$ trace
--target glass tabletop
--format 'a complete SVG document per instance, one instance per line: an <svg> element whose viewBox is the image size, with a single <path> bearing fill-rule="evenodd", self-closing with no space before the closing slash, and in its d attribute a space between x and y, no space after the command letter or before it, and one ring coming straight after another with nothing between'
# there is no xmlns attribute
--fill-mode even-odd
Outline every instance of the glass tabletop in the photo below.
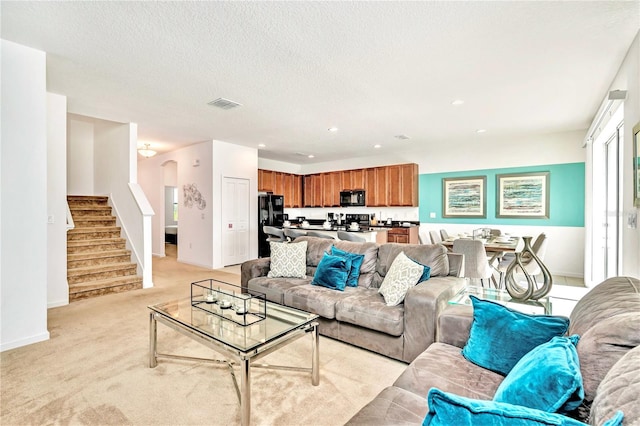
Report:
<svg viewBox="0 0 640 426"><path fill-rule="evenodd" d="M196 306L192 306L191 299L183 299L149 306L149 309L166 318L178 322L183 326L193 330L206 337L222 343L240 351L245 352L255 349L310 323L317 319L318 315L266 301L266 315L265 319L246 326L237 323L232 316L239 315L232 309L221 310L218 314L210 313Z"/></svg>
<svg viewBox="0 0 640 426"><path fill-rule="evenodd" d="M456 294L453 298L449 300L449 304L457 304L472 305L471 300L468 296L473 295L480 299L493 301L501 304L520 312L537 315L540 314L551 314L552 310L552 305L548 297L544 297L538 300L530 300L522 301L513 299L506 290L486 287L472 286L468 286Z"/></svg>

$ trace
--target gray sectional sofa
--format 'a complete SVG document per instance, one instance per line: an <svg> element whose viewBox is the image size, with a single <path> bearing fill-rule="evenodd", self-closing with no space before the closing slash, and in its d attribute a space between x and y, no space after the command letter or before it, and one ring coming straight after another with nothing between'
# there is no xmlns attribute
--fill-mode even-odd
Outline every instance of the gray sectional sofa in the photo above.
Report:
<svg viewBox="0 0 640 426"><path fill-rule="evenodd" d="M319 333L408 363L412 361L436 340L437 318L447 305L449 300L465 286L465 281L460 275L463 259L461 255L449 253L443 245L378 244L367 242L363 243L310 237L298 237L295 242L307 241L306 278L271 278L267 276L270 268L270 258L261 258L244 262L241 266L241 284L244 289L264 293L270 301L318 314L320 318ZM332 246L350 252L364 255L357 287L346 287L344 292L310 284L319 263L324 253L330 251ZM378 290L393 261L400 252L404 252L411 259L431 267L431 278L409 289L403 302L396 306L387 306Z"/></svg>
<svg viewBox="0 0 640 426"><path fill-rule="evenodd" d="M602 425L620 409L624 415L623 425L640 425L640 313L640 280L626 277L617 277L609 279L595 287L579 301L571 314L568 335L577 334L581 336L577 348L584 387L585 398L583 404L574 415L592 425ZM352 417L348 425L421 425L428 410L426 396L431 388L474 399L491 400L504 377L469 362L462 356L461 351L467 341L473 318L473 312L471 306L451 305L439 317L439 339L416 358L390 387L386 388L373 400Z"/></svg>

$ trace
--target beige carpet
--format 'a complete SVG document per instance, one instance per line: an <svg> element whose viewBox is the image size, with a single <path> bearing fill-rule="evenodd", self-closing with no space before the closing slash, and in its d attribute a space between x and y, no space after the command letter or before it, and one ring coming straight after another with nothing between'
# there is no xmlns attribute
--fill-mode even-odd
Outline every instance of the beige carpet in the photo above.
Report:
<svg viewBox="0 0 640 426"><path fill-rule="evenodd" d="M76 302L64 307L50 309L48 319L51 340L1 353L1 410L0 425L218 425L239 424L239 406L231 378L226 369L208 364L160 359L156 369L148 369L149 317L148 305L180 298L189 298L189 282L211 277L239 284L238 268L229 268L233 273L209 270L179 263L170 256L160 259L154 258L154 288L104 296ZM252 369L252 425L339 425L345 422L381 390L392 383L405 368L404 364L340 342L320 337L320 386L313 387L309 373ZM158 351L205 357L217 356L214 352L159 324L158 329ZM309 366L312 340L305 337L264 358L265 363Z"/></svg>

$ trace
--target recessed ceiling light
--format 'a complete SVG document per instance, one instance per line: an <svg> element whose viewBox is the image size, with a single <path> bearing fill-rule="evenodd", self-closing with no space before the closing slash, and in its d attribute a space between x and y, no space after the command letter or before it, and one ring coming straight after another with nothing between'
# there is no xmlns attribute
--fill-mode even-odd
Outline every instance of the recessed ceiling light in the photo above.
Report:
<svg viewBox="0 0 640 426"><path fill-rule="evenodd" d="M475 131L478 133L484 133L488 130L484 129L479 129Z"/></svg>
<svg viewBox="0 0 640 426"><path fill-rule="evenodd" d="M308 157L309 158L313 158L316 157L312 154L309 154Z"/></svg>
<svg viewBox="0 0 640 426"><path fill-rule="evenodd" d="M464 101L460 99L457 99L451 102L451 104L455 106L458 106L464 104Z"/></svg>
<svg viewBox="0 0 640 426"><path fill-rule="evenodd" d="M257 147L261 148L265 148L266 146L265 144L261 143L257 145L259 146Z"/></svg>
<svg viewBox="0 0 640 426"><path fill-rule="evenodd" d="M377 145L374 145L374 148L378 149L382 147L383 146L379 144L375 144Z"/></svg>
<svg viewBox="0 0 640 426"><path fill-rule="evenodd" d="M337 132L338 130L338 128L336 127L331 127L327 130L330 132Z"/></svg>

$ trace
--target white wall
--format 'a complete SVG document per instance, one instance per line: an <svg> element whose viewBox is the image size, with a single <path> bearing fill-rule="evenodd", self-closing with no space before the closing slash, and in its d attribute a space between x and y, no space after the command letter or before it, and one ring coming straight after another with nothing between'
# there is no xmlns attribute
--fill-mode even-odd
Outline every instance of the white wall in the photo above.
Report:
<svg viewBox="0 0 640 426"><path fill-rule="evenodd" d="M67 100L65 96L48 93L47 98L47 211L48 219L47 248L48 256L47 279L47 290L48 307L67 305L69 301L67 275L67 232L66 225L67 203L66 197L67 187L66 149L67 145Z"/></svg>
<svg viewBox="0 0 640 426"><path fill-rule="evenodd" d="M0 350L2 351L48 339L47 322L47 105L46 82L46 54L40 51L2 40L1 45L1 118L0 173L0 246Z"/></svg>
<svg viewBox="0 0 640 426"><path fill-rule="evenodd" d="M257 218L257 171L258 165L257 150L218 141L207 141L150 158L138 159L138 179L155 211L163 210L165 201L164 184L164 168L172 162L177 162L178 203L179 212L178 253L178 261L210 268L220 268L222 261L220 236L221 230L221 210L223 203L221 196L223 176L250 179L251 193L250 215ZM164 220L160 218L153 218L153 255L164 256ZM201 211L196 205L189 208L184 205L184 187L194 183L206 202L206 207ZM257 257L257 220L250 224L250 257ZM194 160L199 160L199 165L194 167Z"/></svg>
<svg viewBox="0 0 640 426"><path fill-rule="evenodd" d="M220 141L213 141L213 159L212 163L213 169L213 231L212 235L213 247L213 268L220 268L224 266L222 258L222 210L226 204L222 197L222 191L223 177L241 178L250 180L250 201L249 205L250 217L255 219L249 221L250 248L249 253L249 259L258 258L258 220L257 205L258 201L257 192L257 171L258 167L257 150Z"/></svg>
<svg viewBox="0 0 640 426"><path fill-rule="evenodd" d="M67 144L67 194L72 195L95 195L94 188L94 122L82 117L69 114L67 128L68 139Z"/></svg>
<svg viewBox="0 0 640 426"><path fill-rule="evenodd" d="M151 217L154 213L142 191L136 191L137 186L137 163L136 159L137 125L133 123L122 124L104 121L95 123L94 132L94 150L95 158L101 161L96 161L94 169L95 175L94 186L96 194L109 195L110 202L118 219L118 223L127 239L127 247L131 249L133 259L137 264L143 279L143 287L152 287L151 240ZM149 230L148 236L145 231L148 226Z"/></svg>
<svg viewBox="0 0 640 426"><path fill-rule="evenodd" d="M622 216L620 220L622 224L622 256L621 275L640 277L640 227L632 228L627 227L627 217L633 213L640 214L639 209L633 206L633 136L632 131L634 126L640 122L640 30L634 40L609 90L626 90L627 94L624 104L624 130L622 150L622 193Z"/></svg>

